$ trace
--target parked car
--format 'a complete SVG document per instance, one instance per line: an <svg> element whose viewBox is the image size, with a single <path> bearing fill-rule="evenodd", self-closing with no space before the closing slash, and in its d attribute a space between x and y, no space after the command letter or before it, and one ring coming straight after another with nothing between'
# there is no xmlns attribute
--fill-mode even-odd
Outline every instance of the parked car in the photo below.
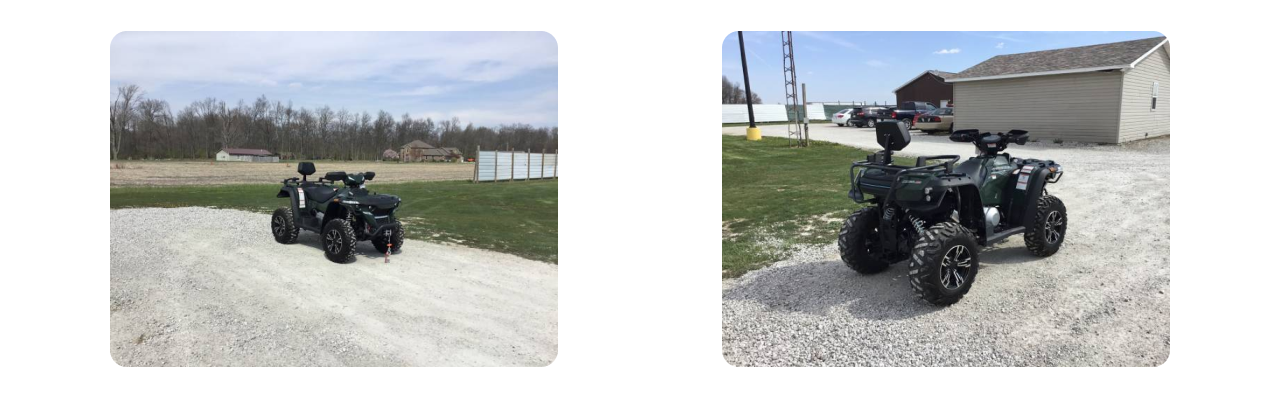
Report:
<svg viewBox="0 0 1280 399"><path fill-rule="evenodd" d="M832 116L832 121L839 126L851 126L854 124L850 121L855 117L855 113L861 110L861 108L850 108L841 110Z"/></svg>
<svg viewBox="0 0 1280 399"><path fill-rule="evenodd" d="M908 101L900 104L898 108L892 112L892 118L898 120L906 122L909 130L912 126L916 115L926 113L938 108L930 103L921 101Z"/></svg>
<svg viewBox="0 0 1280 399"><path fill-rule="evenodd" d="M918 116L917 120L915 124L917 128L926 133L949 132L953 131L954 108L947 107L945 108L939 108L926 114Z"/></svg>
<svg viewBox="0 0 1280 399"><path fill-rule="evenodd" d="M880 120L886 120L891 118L892 110L885 107L864 107L861 112L857 112L855 115L854 125L858 127L874 127L875 123Z"/></svg>

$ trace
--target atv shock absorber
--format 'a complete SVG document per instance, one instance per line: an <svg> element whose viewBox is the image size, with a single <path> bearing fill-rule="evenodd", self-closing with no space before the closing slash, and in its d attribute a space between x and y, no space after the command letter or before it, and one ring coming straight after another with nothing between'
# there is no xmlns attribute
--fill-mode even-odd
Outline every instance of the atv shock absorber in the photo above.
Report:
<svg viewBox="0 0 1280 399"><path fill-rule="evenodd" d="M912 226L913 226L918 234L923 235L924 231L925 221L916 217L915 215L908 213L908 217Z"/></svg>

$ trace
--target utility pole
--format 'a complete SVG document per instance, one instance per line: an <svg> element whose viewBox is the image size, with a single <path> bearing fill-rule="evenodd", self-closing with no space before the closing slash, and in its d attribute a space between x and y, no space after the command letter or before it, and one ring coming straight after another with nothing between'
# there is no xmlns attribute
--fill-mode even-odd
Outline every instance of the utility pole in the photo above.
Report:
<svg viewBox="0 0 1280 399"><path fill-rule="evenodd" d="M740 52L746 98L749 120L749 126L747 130L747 139L752 141L761 140L761 133L755 122L752 102L753 99L750 87L748 72L747 60L745 52L745 46L742 31L738 31L738 36L740 48Z"/></svg>
<svg viewBox="0 0 1280 399"><path fill-rule="evenodd" d="M801 85L802 103L802 111L804 115L803 139L801 145L803 147L807 147L809 143L809 119L807 111L807 93L806 84L802 83Z"/></svg>

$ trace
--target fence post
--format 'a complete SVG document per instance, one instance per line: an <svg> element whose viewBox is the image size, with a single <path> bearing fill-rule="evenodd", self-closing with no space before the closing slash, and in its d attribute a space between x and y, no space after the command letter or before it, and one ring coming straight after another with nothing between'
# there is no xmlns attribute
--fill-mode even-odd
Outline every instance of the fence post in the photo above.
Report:
<svg viewBox="0 0 1280 399"><path fill-rule="evenodd" d="M546 177L545 174L545 145L541 153L539 174L539 178L541 179Z"/></svg>
<svg viewBox="0 0 1280 399"><path fill-rule="evenodd" d="M495 184L499 181L498 178L498 164L497 162L498 152L496 149L494 152L494 177L493 182L494 180Z"/></svg>
<svg viewBox="0 0 1280 399"><path fill-rule="evenodd" d="M557 160L555 164L553 164L553 178L557 178L558 180L558 165L559 161L558 154L558 150L559 149L555 150L555 155L557 156Z"/></svg>
<svg viewBox="0 0 1280 399"><path fill-rule="evenodd" d="M514 180L514 151L509 149L509 151L511 158L511 172L509 178L509 182L513 182Z"/></svg>
<svg viewBox="0 0 1280 399"><path fill-rule="evenodd" d="M477 156L474 163L473 168L473 183L478 183L478 177L479 155L479 146L477 146Z"/></svg>

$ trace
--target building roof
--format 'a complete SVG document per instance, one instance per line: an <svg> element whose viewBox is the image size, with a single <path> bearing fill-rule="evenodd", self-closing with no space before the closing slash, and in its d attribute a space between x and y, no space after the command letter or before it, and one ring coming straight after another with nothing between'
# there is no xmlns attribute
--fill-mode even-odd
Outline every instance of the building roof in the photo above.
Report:
<svg viewBox="0 0 1280 399"><path fill-rule="evenodd" d="M420 140L414 140L409 143L401 147L403 148L407 147L410 148L421 148L430 149L435 147L428 144Z"/></svg>
<svg viewBox="0 0 1280 399"><path fill-rule="evenodd" d="M243 149L229 148L225 148L221 150L226 152L230 155L243 155L266 156L270 156L274 154L267 150L257 149Z"/></svg>
<svg viewBox="0 0 1280 399"><path fill-rule="evenodd" d="M946 80L950 82L958 82L1084 72L1118 69L1130 69L1156 49L1168 42L1166 37L1154 37L1147 39L1024 53L995 56L963 71Z"/></svg>
<svg viewBox="0 0 1280 399"><path fill-rule="evenodd" d="M447 156L456 155L460 156L462 154L455 148L448 147L444 148L434 148L425 150L422 155L427 156Z"/></svg>
<svg viewBox="0 0 1280 399"><path fill-rule="evenodd" d="M895 93L915 81L923 77L927 74L932 74L943 79L945 84L945 80L954 77L956 73L947 72L936 70L926 70L919 75L909 80L901 86L894 90Z"/></svg>

